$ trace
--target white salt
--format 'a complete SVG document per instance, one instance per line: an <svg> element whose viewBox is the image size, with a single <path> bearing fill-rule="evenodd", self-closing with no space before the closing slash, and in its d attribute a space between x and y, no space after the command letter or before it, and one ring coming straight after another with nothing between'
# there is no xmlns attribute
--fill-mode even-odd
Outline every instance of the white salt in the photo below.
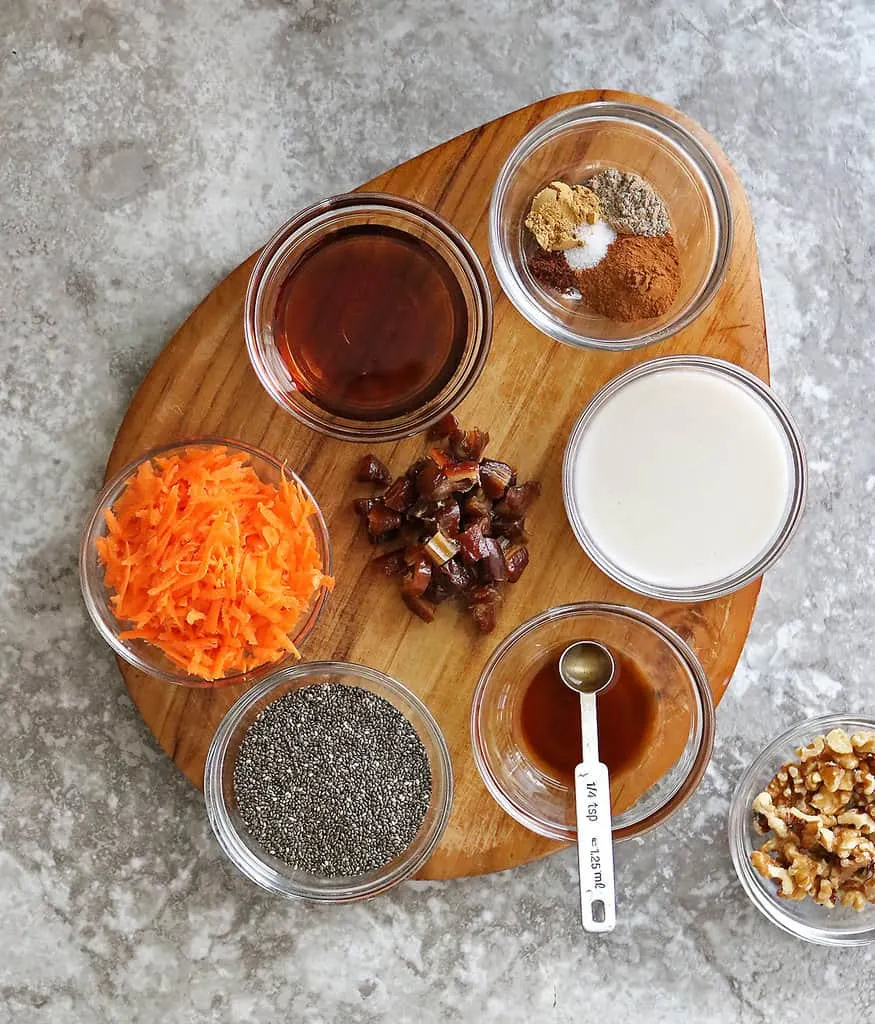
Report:
<svg viewBox="0 0 875 1024"><path fill-rule="evenodd" d="M616 240L616 233L606 221L600 219L593 224L580 224L575 230L575 235L581 244L566 250L564 254L567 262L573 271L593 268L604 258L610 245Z"/></svg>

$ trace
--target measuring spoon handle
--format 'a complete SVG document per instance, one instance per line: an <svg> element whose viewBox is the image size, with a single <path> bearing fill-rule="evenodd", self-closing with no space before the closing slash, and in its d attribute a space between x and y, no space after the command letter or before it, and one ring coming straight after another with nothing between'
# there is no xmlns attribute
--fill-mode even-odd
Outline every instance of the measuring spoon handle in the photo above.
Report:
<svg viewBox="0 0 875 1024"><path fill-rule="evenodd" d="M616 922L615 892L609 781L608 768L602 763L582 763L575 768L575 790L582 917L583 929L588 932L609 932L614 929Z"/></svg>

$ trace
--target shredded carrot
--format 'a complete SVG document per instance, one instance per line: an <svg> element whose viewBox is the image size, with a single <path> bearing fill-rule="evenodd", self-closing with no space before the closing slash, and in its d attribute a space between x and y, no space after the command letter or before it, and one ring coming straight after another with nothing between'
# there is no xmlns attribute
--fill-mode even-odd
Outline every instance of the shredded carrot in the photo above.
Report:
<svg viewBox="0 0 875 1024"><path fill-rule="evenodd" d="M114 614L126 627L119 635L125 639L142 639L159 648L176 666L203 679L213 680L272 662L296 649L290 636L321 587L333 588L333 578L325 576L310 518L316 509L298 485L283 475L277 488L261 481L245 456L218 446L195 448L144 463L106 514L107 534L96 541Z"/></svg>

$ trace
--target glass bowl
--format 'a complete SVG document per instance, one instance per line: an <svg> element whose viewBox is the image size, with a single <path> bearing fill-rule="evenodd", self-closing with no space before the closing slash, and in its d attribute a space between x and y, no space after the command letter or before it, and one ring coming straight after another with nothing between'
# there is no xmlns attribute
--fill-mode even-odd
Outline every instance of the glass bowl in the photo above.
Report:
<svg viewBox="0 0 875 1024"><path fill-rule="evenodd" d="M566 109L540 123L519 142L503 165L494 188L489 215L490 252L497 276L512 305L536 328L553 339L572 346L614 350L636 349L664 340L693 322L713 299L724 278L732 246L733 214L727 186L714 160L698 140L678 123L648 108L619 102L597 102ZM530 273L527 258L537 247L524 223L533 196L552 180L560 179L575 184L608 167L639 174L649 181L667 205L680 257L682 277L680 290L671 308L659 318L621 323L589 312L579 302L543 287Z"/></svg>
<svg viewBox="0 0 875 1024"><path fill-rule="evenodd" d="M482 672L475 691L471 716L471 734L475 761L489 792L504 810L530 830L553 839L573 842L576 838L574 789L546 772L526 750L520 734L520 709L527 679L574 641L589 639L603 643L624 661L634 662L656 699L656 721L653 738L644 752L633 780L625 777L620 793L612 783L613 836L616 841L643 835L673 814L695 791L710 759L714 736L714 703L705 673L691 649L677 634L653 617L636 609L601 603L579 603L552 608L522 624L497 647Z"/></svg>
<svg viewBox="0 0 875 1024"><path fill-rule="evenodd" d="M264 248L252 272L246 294L244 316L245 337L251 363L263 387L280 407L310 428L337 439L361 442L382 442L400 439L423 431L454 409L471 390L484 366L491 345L492 323L492 298L483 266L469 242L441 216L412 200L386 194L361 192L334 196L306 208L281 227ZM292 271L325 240L340 231L373 224L399 232L429 247L451 274L461 293L467 315L467 336L457 365L442 388L415 411L385 419L354 419L324 410L299 387L283 358L274 331L273 318L282 286Z"/></svg>
<svg viewBox="0 0 875 1024"><path fill-rule="evenodd" d="M788 410L767 385L757 377L733 363L707 356L678 355L661 357L638 364L607 382L588 402L573 428L563 457L563 498L568 519L577 540L589 558L611 579L635 593L668 601L689 602L708 600L724 596L742 588L760 576L780 558L798 528L804 509L807 490L807 468L804 448L800 433ZM599 546L574 500L574 466L577 453L590 426L599 412L626 385L651 375L689 369L706 371L739 386L764 409L782 436L790 480L785 507L779 525L758 555L732 574L696 585L675 585L644 579L623 567Z"/></svg>
<svg viewBox="0 0 875 1024"><path fill-rule="evenodd" d="M204 680L181 670L156 647L142 640L121 639L120 633L126 626L115 617L110 602L111 595L104 583L104 571L98 559L95 539L106 535L105 511L112 507L141 465L156 458L180 453L192 448L224 447L230 452L244 454L261 480L272 485L278 485L283 471L287 479L295 481L317 509L311 522L325 575L332 574L332 555L327 527L316 499L301 479L279 459L244 442L220 437L200 437L153 448L124 467L103 488L89 517L81 539L79 558L80 583L86 607L101 636L117 655L136 668L153 677L172 683L192 687L216 687L254 680L295 658L294 653L273 663L253 668L247 673L234 673L215 680ZM314 596L309 608L289 637L298 648L314 628L327 598L328 592L323 586Z"/></svg>
<svg viewBox="0 0 875 1024"><path fill-rule="evenodd" d="M766 838L757 834L753 825L752 803L755 797L766 787L782 764L797 759L796 749L837 727L851 733L858 731L875 731L875 719L842 714L831 714L810 719L788 729L767 745L746 770L739 781L731 802L728 821L728 838L733 865L743 889L756 908L770 921L789 934L816 944L832 946L860 946L875 942L875 906L869 905L860 913L846 907L826 908L809 899L794 901L780 898L776 893L775 883L762 877L754 868L749 858Z"/></svg>
<svg viewBox="0 0 875 1024"><path fill-rule="evenodd" d="M285 898L327 903L340 903L369 898L384 892L421 869L439 844L450 816L453 794L452 764L442 732L425 704L401 683L374 669L354 664L327 661L301 664L274 672L239 698L227 713L216 732L207 755L204 782L204 792L209 819L220 847L237 869L258 886ZM360 876L327 878L300 871L266 853L249 835L236 808L233 780L235 759L247 729L262 710L277 698L307 686L331 682L363 688L390 702L412 724L427 752L433 779L430 806L415 838L403 853L379 869Z"/></svg>

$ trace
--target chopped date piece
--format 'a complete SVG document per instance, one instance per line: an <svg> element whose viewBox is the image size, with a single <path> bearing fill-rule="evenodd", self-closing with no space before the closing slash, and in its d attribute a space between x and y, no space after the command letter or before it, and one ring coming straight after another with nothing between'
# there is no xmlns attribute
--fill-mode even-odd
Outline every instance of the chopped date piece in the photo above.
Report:
<svg viewBox="0 0 875 1024"><path fill-rule="evenodd" d="M470 605L469 610L472 619L478 631L483 634L491 633L495 628L497 621L498 605L484 602L477 602Z"/></svg>
<svg viewBox="0 0 875 1024"><path fill-rule="evenodd" d="M444 471L433 461L427 460L425 465L418 473L416 479L416 488L420 497L429 501L438 501L450 497L455 489L455 484L449 480Z"/></svg>
<svg viewBox="0 0 875 1024"><path fill-rule="evenodd" d="M425 548L423 544L417 542L407 546L404 550L404 555L405 563L410 567L414 566L417 562L426 558Z"/></svg>
<svg viewBox="0 0 875 1024"><path fill-rule="evenodd" d="M356 514L366 520L371 509L382 503L380 498L358 498L353 501L353 508Z"/></svg>
<svg viewBox="0 0 875 1024"><path fill-rule="evenodd" d="M404 557L404 549L398 549L378 556L371 560L371 564L385 575L390 577L400 575L407 571L408 567Z"/></svg>
<svg viewBox="0 0 875 1024"><path fill-rule="evenodd" d="M442 449L436 447L429 450L428 454L428 458L437 464L441 469L445 469L447 466L452 464L454 460L450 454Z"/></svg>
<svg viewBox="0 0 875 1024"><path fill-rule="evenodd" d="M476 582L476 578L474 572L457 558L452 558L437 570L436 577L445 578L454 592L464 592L473 588Z"/></svg>
<svg viewBox="0 0 875 1024"><path fill-rule="evenodd" d="M402 593L411 596L419 596L425 593L431 581L432 573L432 566L424 556L420 556L408 569L401 584Z"/></svg>
<svg viewBox="0 0 875 1024"><path fill-rule="evenodd" d="M404 474L409 478L415 481L419 473L427 464L429 460L427 459L420 459L413 463Z"/></svg>
<svg viewBox="0 0 875 1024"><path fill-rule="evenodd" d="M448 437L453 431L457 430L459 425L455 416L451 413L447 413L435 424L431 427L428 433L428 437L432 439L440 439Z"/></svg>
<svg viewBox="0 0 875 1024"><path fill-rule="evenodd" d="M525 522L523 518L508 517L502 516L495 516L492 521L492 528L496 536L501 536L513 541L526 541L527 537L525 529Z"/></svg>
<svg viewBox="0 0 875 1024"><path fill-rule="evenodd" d="M434 565L441 566L447 562L459 552L459 543L455 540L447 537L439 531L424 544L425 552Z"/></svg>
<svg viewBox="0 0 875 1024"><path fill-rule="evenodd" d="M497 606L494 604L477 602L471 605L470 612L473 620L479 632L486 634L492 632L495 627L497 619Z"/></svg>
<svg viewBox="0 0 875 1024"><path fill-rule="evenodd" d="M488 550L480 563L480 572L483 579L487 582L504 582L507 578L507 569L504 554L498 542L491 537L483 538L483 546Z"/></svg>
<svg viewBox="0 0 875 1024"><path fill-rule="evenodd" d="M503 462L492 460L483 460L480 465L480 474L481 484L484 494L493 501L503 498L508 488L512 485L515 475L511 466Z"/></svg>
<svg viewBox="0 0 875 1024"><path fill-rule="evenodd" d="M505 555L505 559L508 582L513 583L517 582L529 563L529 555L528 548L522 544L517 544L509 549Z"/></svg>
<svg viewBox="0 0 875 1024"><path fill-rule="evenodd" d="M395 480L385 492L382 497L386 507L399 512L406 512L414 503L416 496L416 490L414 482L406 476L401 476Z"/></svg>
<svg viewBox="0 0 875 1024"><path fill-rule="evenodd" d="M479 524L474 524L461 533L458 539L463 560L469 564L475 563L486 557L490 550L486 545L486 539Z"/></svg>
<svg viewBox="0 0 875 1024"><path fill-rule="evenodd" d="M468 431L462 430L457 428L450 433L449 438L450 451L457 460L479 460L489 441L489 433L475 429Z"/></svg>
<svg viewBox="0 0 875 1024"><path fill-rule="evenodd" d="M493 535L492 520L491 516L487 515L479 519L469 520L463 524L466 530L476 526L484 537Z"/></svg>
<svg viewBox="0 0 875 1024"><path fill-rule="evenodd" d="M431 601L421 595L413 595L402 590L402 597L407 607L425 622L430 623L434 620L436 605Z"/></svg>
<svg viewBox="0 0 875 1024"><path fill-rule="evenodd" d="M495 510L497 515L512 517L522 517L539 496L541 491L540 484L535 481L530 481L509 487L502 501L497 505Z"/></svg>
<svg viewBox="0 0 875 1024"><path fill-rule="evenodd" d="M456 490L458 489L453 481L448 478L445 474L442 474L442 478L439 482L435 490L434 495L435 500L442 502L453 497Z"/></svg>
<svg viewBox="0 0 875 1024"><path fill-rule="evenodd" d="M382 485L388 485L392 479L391 472L374 454L365 454L358 462L356 470L356 480L363 482L370 482Z"/></svg>
<svg viewBox="0 0 875 1024"><path fill-rule="evenodd" d="M469 610L478 630L483 633L489 633L496 627L497 611L500 600L500 596L496 588L492 586L480 586L473 592Z"/></svg>
<svg viewBox="0 0 875 1024"><path fill-rule="evenodd" d="M409 509L407 514L409 519L418 521L430 536L439 528L438 521L443 514L451 509L456 502L453 498L437 501L426 499L420 499Z"/></svg>
<svg viewBox="0 0 875 1024"><path fill-rule="evenodd" d="M429 499L419 498L411 507L407 512L408 519L416 519L427 525L433 524L439 507L438 503Z"/></svg>
<svg viewBox="0 0 875 1024"><path fill-rule="evenodd" d="M479 485L480 480L479 465L476 461L465 461L447 464L442 470L448 482L452 487L452 492L466 492Z"/></svg>
<svg viewBox="0 0 875 1024"><path fill-rule="evenodd" d="M492 503L480 488L465 496L462 505L462 509L465 519L473 522L484 518L488 518L492 510Z"/></svg>
<svg viewBox="0 0 875 1024"><path fill-rule="evenodd" d="M479 586L473 590L470 596L470 603L487 602L495 603L497 604L501 602L501 594L497 587L488 584Z"/></svg>
<svg viewBox="0 0 875 1024"><path fill-rule="evenodd" d="M454 538L458 536L460 529L461 512L458 503L454 499L441 504L438 509L435 516L435 522L437 529L447 537Z"/></svg>
<svg viewBox="0 0 875 1024"><path fill-rule="evenodd" d="M380 543L391 538L402 524L402 518L399 513L386 508L380 503L371 508L367 515L368 533L372 543Z"/></svg>
<svg viewBox="0 0 875 1024"><path fill-rule="evenodd" d="M417 474L415 479L417 492L419 496L428 501L434 500L434 492L443 475L439 466L433 460L426 460L424 464Z"/></svg>

